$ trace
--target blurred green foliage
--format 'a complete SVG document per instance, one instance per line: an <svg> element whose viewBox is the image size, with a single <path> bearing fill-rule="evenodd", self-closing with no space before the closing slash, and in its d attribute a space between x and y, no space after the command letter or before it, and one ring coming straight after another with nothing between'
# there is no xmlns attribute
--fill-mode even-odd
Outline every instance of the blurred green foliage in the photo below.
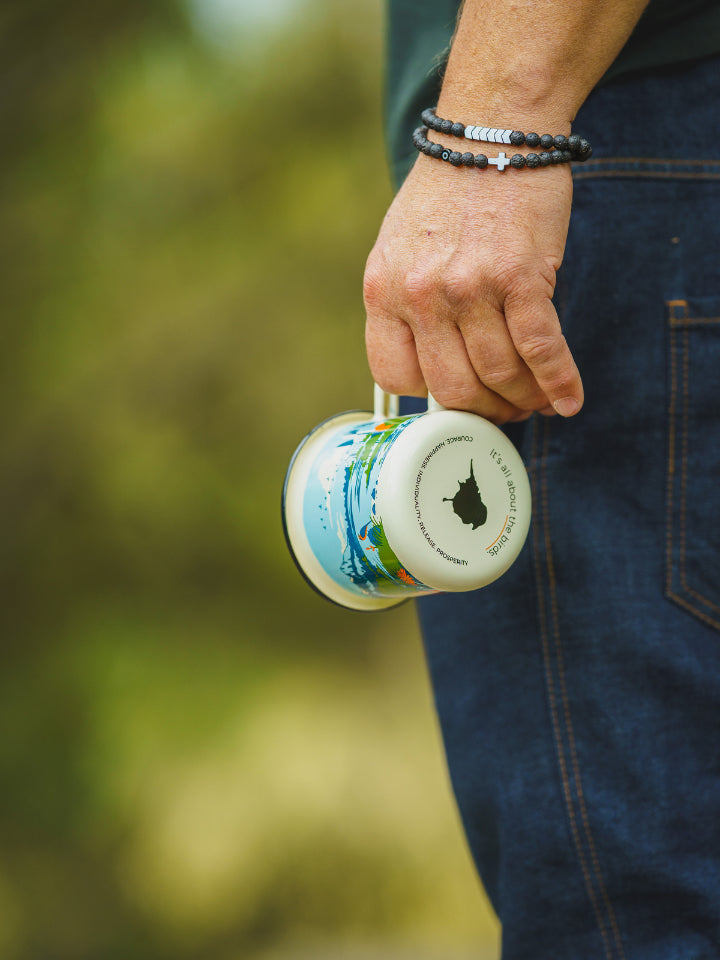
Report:
<svg viewBox="0 0 720 960"><path fill-rule="evenodd" d="M309 428L332 412L369 405L371 387L363 352L361 280L364 261L390 196L380 137L381 12L377 3L319 2L289 8L283 22L243 23L241 2L233 28L208 38L197 12L171 0L76 0L72 5L10 0L0 9L0 115L4 137L0 196L3 311L0 389L1 627L4 668L0 677L0 956L5 960L104 958L203 960L342 957L380 943L376 956L494 956L498 932L474 878L447 787L417 632L409 606L377 617L340 611L319 599L301 582L286 553L279 524L279 493L289 455Z"/></svg>

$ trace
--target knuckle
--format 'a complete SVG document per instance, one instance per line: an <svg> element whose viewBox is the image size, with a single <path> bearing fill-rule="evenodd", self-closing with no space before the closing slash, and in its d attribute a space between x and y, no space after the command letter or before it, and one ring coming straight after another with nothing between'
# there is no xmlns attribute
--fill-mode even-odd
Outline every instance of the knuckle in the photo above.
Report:
<svg viewBox="0 0 720 960"><path fill-rule="evenodd" d="M499 388L507 388L516 384L520 378L520 371L517 366L499 365L495 365L480 374L480 378L485 385L495 390Z"/></svg>
<svg viewBox="0 0 720 960"><path fill-rule="evenodd" d="M553 335L544 334L537 332L529 332L519 336L516 342L517 350L529 366L544 366L550 364L557 359L559 352L558 338Z"/></svg>
<svg viewBox="0 0 720 960"><path fill-rule="evenodd" d="M433 396L439 403L450 408L460 407L465 406L473 401L473 392L465 388L459 384L443 384L432 389Z"/></svg>
<svg viewBox="0 0 720 960"><path fill-rule="evenodd" d="M507 300L512 303L530 303L545 299L550 299L554 293L556 280L556 270L553 258L545 257L540 259L505 261L502 275L506 284Z"/></svg>
<svg viewBox="0 0 720 960"><path fill-rule="evenodd" d="M476 298L478 291L478 283L473 271L466 269L457 269L443 277L443 295L448 304L456 310L461 310L471 304Z"/></svg>
<svg viewBox="0 0 720 960"><path fill-rule="evenodd" d="M363 284L363 293L365 305L369 309L376 308L384 302L387 279L386 272L381 262L372 253L368 259L364 275Z"/></svg>
<svg viewBox="0 0 720 960"><path fill-rule="evenodd" d="M536 270L533 265L527 258L505 254L502 259L495 262L493 269L493 274L499 287L505 291L505 295L509 299L525 297L535 284L537 279Z"/></svg>
<svg viewBox="0 0 720 960"><path fill-rule="evenodd" d="M404 275L403 288L406 302L414 311L422 312L433 300L436 283L432 275L423 270L417 269L411 269Z"/></svg>
<svg viewBox="0 0 720 960"><path fill-rule="evenodd" d="M477 407L479 399L479 391L470 384L464 383L446 383L432 390L433 397L441 404L451 409L468 410Z"/></svg>
<svg viewBox="0 0 720 960"><path fill-rule="evenodd" d="M561 266L563 257L561 253L552 253L542 257L539 262L539 270L541 278L554 289L558 272Z"/></svg>

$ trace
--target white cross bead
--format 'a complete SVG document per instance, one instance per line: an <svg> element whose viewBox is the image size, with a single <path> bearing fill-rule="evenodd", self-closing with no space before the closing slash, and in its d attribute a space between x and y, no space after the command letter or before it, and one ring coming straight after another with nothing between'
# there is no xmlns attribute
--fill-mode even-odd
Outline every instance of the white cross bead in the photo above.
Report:
<svg viewBox="0 0 720 960"><path fill-rule="evenodd" d="M505 153L501 151L496 158L488 158L488 163L493 164L497 166L498 171L504 171L505 167L510 164L510 160L507 157Z"/></svg>

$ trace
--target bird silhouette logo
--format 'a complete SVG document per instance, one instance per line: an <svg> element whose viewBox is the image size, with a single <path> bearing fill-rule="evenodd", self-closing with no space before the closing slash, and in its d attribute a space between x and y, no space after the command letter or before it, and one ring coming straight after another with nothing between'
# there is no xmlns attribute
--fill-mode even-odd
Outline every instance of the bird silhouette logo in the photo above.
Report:
<svg viewBox="0 0 720 960"><path fill-rule="evenodd" d="M487 507L483 501L474 475L472 459L470 465L470 474L468 478L462 481L458 481L459 489L452 498L443 498L443 502L451 502L455 513L464 524L472 525L473 530L485 524L487 517Z"/></svg>

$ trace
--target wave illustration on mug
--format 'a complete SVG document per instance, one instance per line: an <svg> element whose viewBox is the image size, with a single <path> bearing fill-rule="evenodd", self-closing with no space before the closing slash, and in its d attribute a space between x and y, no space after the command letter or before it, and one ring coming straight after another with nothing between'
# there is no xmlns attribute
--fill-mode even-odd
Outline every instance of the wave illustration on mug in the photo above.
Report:
<svg viewBox="0 0 720 960"><path fill-rule="evenodd" d="M393 595L410 585L421 590L428 589L401 564L389 544L380 518L375 512L375 497L377 477L386 455L393 442L412 420L399 418L376 424L371 430L366 423L321 462L317 478L324 492L321 508L323 512L323 529L334 533L341 555L339 570L355 587L370 595Z"/></svg>

